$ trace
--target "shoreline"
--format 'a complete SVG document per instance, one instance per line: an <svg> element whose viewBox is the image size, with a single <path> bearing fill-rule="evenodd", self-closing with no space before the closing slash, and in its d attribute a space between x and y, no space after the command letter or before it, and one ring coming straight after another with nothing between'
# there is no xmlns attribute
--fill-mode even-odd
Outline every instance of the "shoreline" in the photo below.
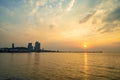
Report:
<svg viewBox="0 0 120 80"><path fill-rule="evenodd" d="M39 53L103 53L103 51L36 51L38 52L34 51L0 51L0 53L34 53L32 52Z"/></svg>

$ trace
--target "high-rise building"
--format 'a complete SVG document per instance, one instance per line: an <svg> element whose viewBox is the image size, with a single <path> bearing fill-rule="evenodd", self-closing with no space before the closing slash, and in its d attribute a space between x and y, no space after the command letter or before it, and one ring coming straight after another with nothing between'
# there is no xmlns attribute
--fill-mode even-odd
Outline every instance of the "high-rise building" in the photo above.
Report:
<svg viewBox="0 0 120 80"><path fill-rule="evenodd" d="M40 44L37 40L35 43L34 51L40 51Z"/></svg>
<svg viewBox="0 0 120 80"><path fill-rule="evenodd" d="M29 51L33 51L33 48L32 43L28 43L28 49Z"/></svg>
<svg viewBox="0 0 120 80"><path fill-rule="evenodd" d="M14 50L14 43L12 43L12 47Z"/></svg>

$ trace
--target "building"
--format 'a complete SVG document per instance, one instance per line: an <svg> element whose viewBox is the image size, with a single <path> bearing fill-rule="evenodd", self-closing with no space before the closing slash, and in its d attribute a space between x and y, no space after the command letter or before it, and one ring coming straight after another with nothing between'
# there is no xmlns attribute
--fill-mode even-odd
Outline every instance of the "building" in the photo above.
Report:
<svg viewBox="0 0 120 80"><path fill-rule="evenodd" d="M29 51L33 51L33 48L32 43L28 43L28 49Z"/></svg>
<svg viewBox="0 0 120 80"><path fill-rule="evenodd" d="M12 43L12 49L14 49L14 43Z"/></svg>
<svg viewBox="0 0 120 80"><path fill-rule="evenodd" d="M34 51L40 51L40 44L37 40L35 43Z"/></svg>

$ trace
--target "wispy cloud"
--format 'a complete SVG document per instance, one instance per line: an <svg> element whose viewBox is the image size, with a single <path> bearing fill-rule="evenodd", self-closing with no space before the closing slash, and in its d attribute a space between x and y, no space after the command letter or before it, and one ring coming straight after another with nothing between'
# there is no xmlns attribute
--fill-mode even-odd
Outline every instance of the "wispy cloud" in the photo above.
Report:
<svg viewBox="0 0 120 80"><path fill-rule="evenodd" d="M106 5L111 5L109 6L110 7L104 8L103 7L104 11L101 15L104 15L104 18L99 18L103 20L102 21L103 26L102 26L97 30L100 31L102 33L106 33L113 32L119 30L120 30L120 6L119 5L120 1L119 0L113 1L109 0L111 1L108 1L104 2L108 4L105 5L105 4L101 7L105 6L106 7ZM110 6L114 6L111 8ZM115 3L117 4L112 4Z"/></svg>
<svg viewBox="0 0 120 80"><path fill-rule="evenodd" d="M67 11L70 11L74 5L75 1L76 0L71 0L69 4L68 3Z"/></svg>
<svg viewBox="0 0 120 80"><path fill-rule="evenodd" d="M118 26L118 24L108 23L110 24L106 24L102 27L97 30L102 33L106 33L113 32L115 29L115 32Z"/></svg>
<svg viewBox="0 0 120 80"><path fill-rule="evenodd" d="M79 21L80 25L82 23L88 22L87 21L95 15L96 11L97 10L90 12L87 14L86 14L84 18Z"/></svg>
<svg viewBox="0 0 120 80"><path fill-rule="evenodd" d="M45 5L47 2L47 0L37 1L38 2L34 1L35 5L34 5L32 0L29 2L32 3L33 7L32 11L30 12L30 16L34 16L38 11L40 7Z"/></svg>
<svg viewBox="0 0 120 80"><path fill-rule="evenodd" d="M109 0L109 1L107 0L105 1L103 1L95 7L89 12L85 15L86 16L81 19L80 19L79 23L81 23L79 24L88 22L94 25L91 26L96 26L96 30L101 33L110 33L115 31L120 30L120 7L119 5L120 1L118 0L112 1L114 0ZM117 3L115 4L112 3ZM112 5L112 9L111 7Z"/></svg>
<svg viewBox="0 0 120 80"><path fill-rule="evenodd" d="M107 15L105 21L110 22L120 21L120 7L115 8L112 12L111 12Z"/></svg>

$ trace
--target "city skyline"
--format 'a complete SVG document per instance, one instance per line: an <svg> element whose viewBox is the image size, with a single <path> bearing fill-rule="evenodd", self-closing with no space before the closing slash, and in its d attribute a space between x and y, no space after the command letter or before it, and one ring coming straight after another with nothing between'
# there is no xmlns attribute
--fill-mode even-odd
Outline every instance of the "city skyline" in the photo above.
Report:
<svg viewBox="0 0 120 80"><path fill-rule="evenodd" d="M15 43L13 43L12 42L11 47L6 47L0 48L0 52L4 52L2 53L9 52L13 52L11 53L18 52L41 52L46 51L48 50L41 49L41 43L38 41L36 41L34 46L32 43L28 43L28 45L26 47L22 46L15 46Z"/></svg>
<svg viewBox="0 0 120 80"><path fill-rule="evenodd" d="M33 43L37 40L38 41L42 42L42 47L51 50L74 50L72 51L85 50L83 49L89 50L116 51L120 51L120 4L119 6L120 2L119 0L9 0L0 0L0 13L1 11L0 18L0 48L3 47L10 47L12 42L16 44L16 46L26 46L26 43L30 42Z"/></svg>
<svg viewBox="0 0 120 80"><path fill-rule="evenodd" d="M55 52L60 53L103 53L103 51L97 50L92 51L94 50L87 50L87 49L76 51L70 50L72 51L68 50L70 51L66 50L68 51L62 50L50 50L43 48L41 48L41 43L38 41L37 40L34 44L29 42L27 46L26 47L20 46L15 46L15 43L13 43L12 42L11 47L6 47L0 48L0 52L3 53L9 53L7 52L12 53L24 53L29 52L27 53L38 52L36 53L41 52L46 52L46 53L50 52L54 52L57 53ZM87 48L87 45L85 44L82 46L85 48Z"/></svg>

